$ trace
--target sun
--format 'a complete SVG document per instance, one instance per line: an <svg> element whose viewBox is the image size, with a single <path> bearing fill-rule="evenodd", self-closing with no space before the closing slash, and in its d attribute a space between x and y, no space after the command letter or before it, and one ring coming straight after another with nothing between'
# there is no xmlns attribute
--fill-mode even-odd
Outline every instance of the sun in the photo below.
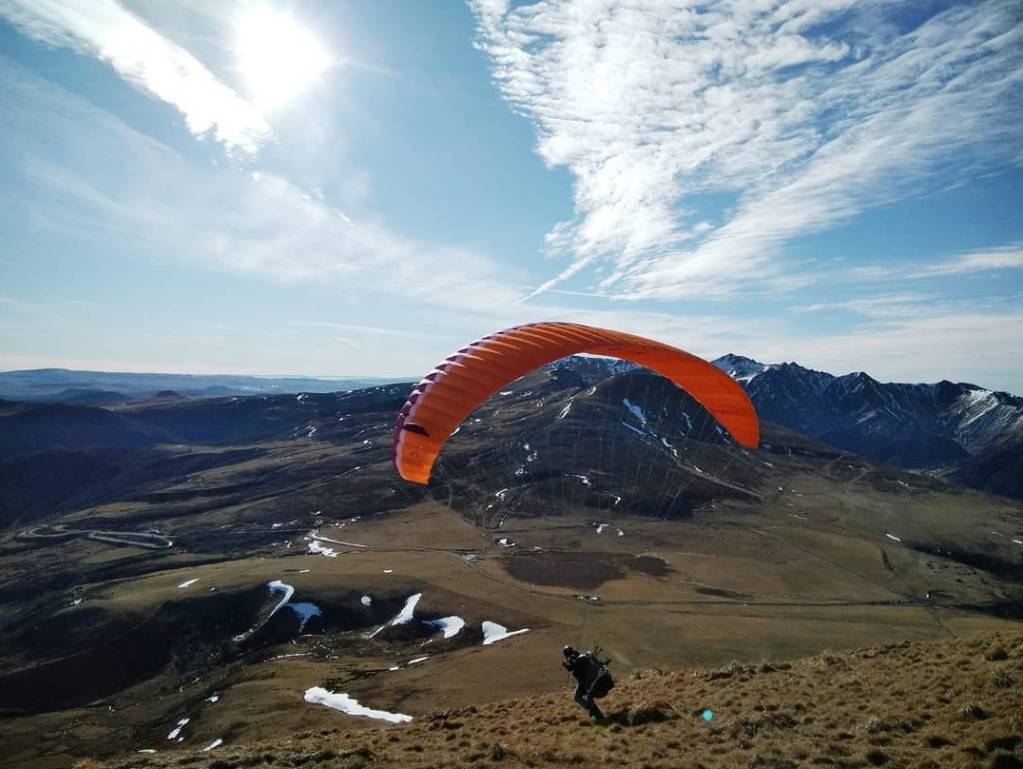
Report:
<svg viewBox="0 0 1023 769"><path fill-rule="evenodd" d="M238 22L236 50L238 66L252 101L261 110L268 111L279 108L310 86L331 65L331 59L314 35L288 15L265 5L253 5L244 10Z"/></svg>

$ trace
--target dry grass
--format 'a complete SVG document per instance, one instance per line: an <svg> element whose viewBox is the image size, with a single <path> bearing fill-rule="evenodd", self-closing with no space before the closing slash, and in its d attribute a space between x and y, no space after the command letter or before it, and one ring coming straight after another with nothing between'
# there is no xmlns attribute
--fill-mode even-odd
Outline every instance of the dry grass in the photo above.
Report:
<svg viewBox="0 0 1023 769"><path fill-rule="evenodd" d="M781 769L804 767L974 768L1009 769L1023 766L1023 637L1023 633L1002 633L934 643L894 643L846 653L826 653L792 663L731 664L717 669L639 672L621 683L603 703L609 718L599 724L589 721L565 692L430 713L405 726L367 728L366 721L337 714L337 727L262 743L229 744L209 753L180 751L108 761L106 769L185 766L200 769L233 769L237 767L521 767L600 766L626 769L758 767ZM701 716L706 707L715 712L711 722Z"/></svg>

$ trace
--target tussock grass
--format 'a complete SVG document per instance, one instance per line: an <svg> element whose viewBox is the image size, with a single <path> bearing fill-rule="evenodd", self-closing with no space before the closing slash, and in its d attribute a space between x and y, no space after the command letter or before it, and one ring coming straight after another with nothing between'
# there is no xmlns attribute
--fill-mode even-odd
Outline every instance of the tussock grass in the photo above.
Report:
<svg viewBox="0 0 1023 769"><path fill-rule="evenodd" d="M827 653L790 663L734 664L712 670L643 671L622 682L602 703L607 717L601 722L590 721L565 692L432 712L405 726L379 727L338 714L338 731L305 732L262 743L226 745L214 755L185 751L126 757L97 765L107 769L154 769L189 766L199 769L234 769L242 767L307 767L338 769L398 767L499 769L503 767L620 767L624 769L794 769L804 767L919 769L1012 769L1023 766L1023 689L1014 682L1023 674L1023 635L1023 631L932 643L894 643L843 653ZM714 712L711 721L703 717L705 708Z"/></svg>

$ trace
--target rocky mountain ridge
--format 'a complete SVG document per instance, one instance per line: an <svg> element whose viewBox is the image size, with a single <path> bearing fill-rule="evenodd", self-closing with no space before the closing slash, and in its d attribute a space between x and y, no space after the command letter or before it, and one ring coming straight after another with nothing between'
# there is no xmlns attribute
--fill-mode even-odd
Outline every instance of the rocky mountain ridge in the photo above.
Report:
<svg viewBox="0 0 1023 769"><path fill-rule="evenodd" d="M928 384L882 383L862 371L839 376L810 369L793 362L768 364L730 353L713 361L718 367L743 384L762 417L827 443L895 466L941 473L978 488L1018 497L1023 489L1006 466L1017 466L1023 453L1023 398L972 384L944 381Z"/></svg>

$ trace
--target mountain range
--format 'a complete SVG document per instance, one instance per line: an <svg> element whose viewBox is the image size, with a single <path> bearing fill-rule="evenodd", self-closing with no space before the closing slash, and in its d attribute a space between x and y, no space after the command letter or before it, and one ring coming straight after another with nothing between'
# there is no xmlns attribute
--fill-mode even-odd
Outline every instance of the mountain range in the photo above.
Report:
<svg viewBox="0 0 1023 769"><path fill-rule="evenodd" d="M85 371L62 369L34 369L0 372L0 399L102 406L117 405L130 401L155 397L213 397L305 392L319 393L358 389L405 380L400 378L364 377L325 378L311 377L284 377L229 375L208 375Z"/></svg>
<svg viewBox="0 0 1023 769"><path fill-rule="evenodd" d="M746 388L761 418L830 445L897 467L938 476L991 493L1023 499L1023 398L973 384L945 381L929 384L883 383L862 371L839 376L791 363L766 364L752 358L730 353L712 361ZM391 383L395 379L222 376L96 372L47 369L0 373L0 399L54 403L75 407L114 407L133 402L148 402L147 414L206 414L212 406L183 411L173 407L176 399L349 391ZM127 417L138 428L134 415L96 411L75 412L49 408L28 413L7 403L6 409L21 413L22 419L6 422L13 429L0 443L6 445L27 439L23 449L50 447L50 430L68 433L69 444L140 445L171 438L163 425L147 424L144 438L136 430L115 428L116 438L108 442L89 435ZM569 371L588 385L639 369L626 361L588 356L576 356L551 365L551 370ZM196 430L216 429L212 422L194 426ZM80 419L89 424L82 433Z"/></svg>
<svg viewBox="0 0 1023 769"><path fill-rule="evenodd" d="M1017 497L1023 496L1023 398L968 383L956 383L945 380L931 384L882 383L862 371L839 376L803 367L795 362L768 364L730 353L713 362L745 387L761 418L772 421L820 441L898 467L937 474L986 491Z"/></svg>

